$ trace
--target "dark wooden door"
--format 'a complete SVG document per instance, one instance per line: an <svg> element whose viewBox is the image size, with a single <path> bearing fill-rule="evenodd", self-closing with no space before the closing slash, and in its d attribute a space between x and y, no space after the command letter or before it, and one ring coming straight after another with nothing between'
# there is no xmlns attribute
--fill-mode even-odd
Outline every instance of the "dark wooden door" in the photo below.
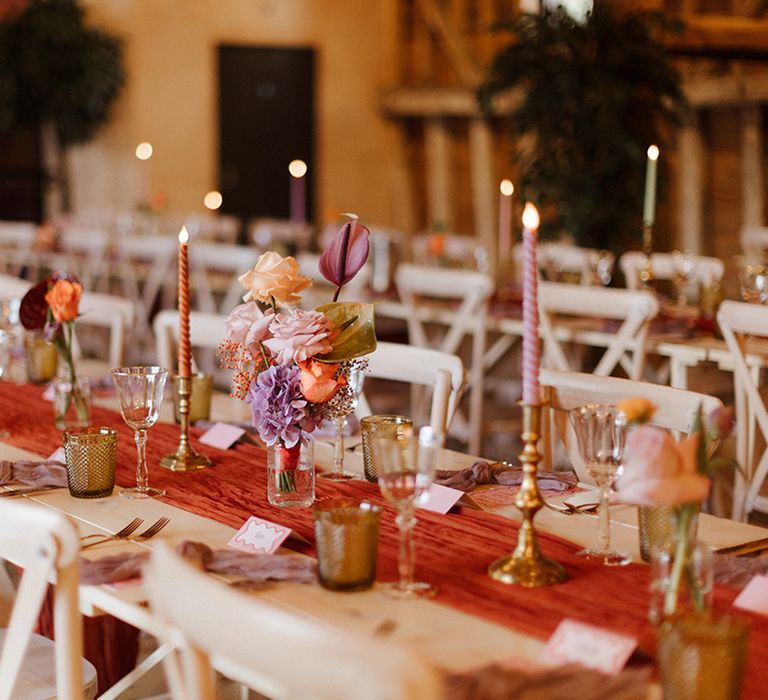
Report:
<svg viewBox="0 0 768 700"><path fill-rule="evenodd" d="M19 128L14 130L0 133L0 220L19 220L41 222L43 214L43 186L44 178L41 162L39 130L34 128Z"/></svg>
<svg viewBox="0 0 768 700"><path fill-rule="evenodd" d="M313 220L314 140L314 50L306 48L282 48L221 45L219 49L219 99L220 187L223 197L222 210L247 220L253 217L289 218L290 207L288 163L295 159L305 160L309 168L306 177L306 216L309 221Z"/></svg>

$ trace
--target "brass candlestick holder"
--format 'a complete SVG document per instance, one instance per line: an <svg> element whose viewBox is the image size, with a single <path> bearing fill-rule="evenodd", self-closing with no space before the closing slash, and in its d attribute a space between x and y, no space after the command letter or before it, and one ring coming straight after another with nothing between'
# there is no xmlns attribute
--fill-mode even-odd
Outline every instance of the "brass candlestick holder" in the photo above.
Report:
<svg viewBox="0 0 768 700"><path fill-rule="evenodd" d="M645 223L643 230L643 250L645 257L645 263L644 267L640 272L640 283L643 288L647 288L652 284L654 277L651 260L651 256L653 245L653 225Z"/></svg>
<svg viewBox="0 0 768 700"><path fill-rule="evenodd" d="M536 447L540 434L541 405L523 403L523 434L524 448L519 458L523 466L523 481L515 502L516 507L521 511L523 518L516 548L513 553L494 562L487 568L490 577L503 583L520 585L526 587L540 587L561 582L567 578L567 572L560 564L545 557L539 548L533 520L537 512L544 504L536 479L538 464L541 458Z"/></svg>
<svg viewBox="0 0 768 700"><path fill-rule="evenodd" d="M212 462L207 456L197 453L192 447L189 441L189 418L191 387L191 377L177 377L176 381L177 393L179 399L178 410L180 421L180 440L175 454L165 456L160 461L160 466L173 471L192 471L211 466Z"/></svg>

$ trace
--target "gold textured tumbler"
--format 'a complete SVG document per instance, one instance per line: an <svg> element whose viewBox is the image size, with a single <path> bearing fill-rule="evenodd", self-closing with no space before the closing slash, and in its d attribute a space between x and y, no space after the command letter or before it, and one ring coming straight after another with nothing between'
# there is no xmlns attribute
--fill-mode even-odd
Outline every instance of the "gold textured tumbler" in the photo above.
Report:
<svg viewBox="0 0 768 700"><path fill-rule="evenodd" d="M366 480L374 483L378 481L378 471L373 446L373 438L380 435L387 435L392 436L413 434L413 424L411 418L401 415L380 414L363 417L360 422L363 454L364 472Z"/></svg>
<svg viewBox="0 0 768 700"><path fill-rule="evenodd" d="M111 495L115 485L115 474L117 443L117 430L107 427L93 427L80 430L66 431L64 435L64 445L68 483L70 494L78 498L99 498Z"/></svg>

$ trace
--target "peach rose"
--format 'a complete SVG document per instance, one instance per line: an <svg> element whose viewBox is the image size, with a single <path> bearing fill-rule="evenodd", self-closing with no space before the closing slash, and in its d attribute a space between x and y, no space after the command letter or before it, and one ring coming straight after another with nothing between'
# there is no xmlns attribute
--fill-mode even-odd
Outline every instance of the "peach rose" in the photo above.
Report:
<svg viewBox="0 0 768 700"><path fill-rule="evenodd" d="M323 363L310 359L298 363L301 371L301 384L303 397L313 403L324 403L330 400L341 386L347 384L344 376L334 377L339 365Z"/></svg>
<svg viewBox="0 0 768 700"><path fill-rule="evenodd" d="M311 285L311 280L300 275L297 261L292 257L284 258L274 251L269 251L262 255L253 269L238 278L240 282L249 292L242 299L246 302L253 299L269 304L273 297L276 301L288 304L298 304L300 300L299 293Z"/></svg>
<svg viewBox="0 0 768 700"><path fill-rule="evenodd" d="M82 291L82 286L78 283L63 279L55 282L48 291L45 296L45 301L49 306L56 322L61 323L71 321L78 317L78 307L79 301Z"/></svg>
<svg viewBox="0 0 768 700"><path fill-rule="evenodd" d="M619 402L616 407L624 414L627 424L634 423L645 423L650 421L656 411L656 406L646 399L640 398L631 398Z"/></svg>
<svg viewBox="0 0 768 700"><path fill-rule="evenodd" d="M700 435L694 434L677 443L667 431L656 426L644 425L630 432L627 438L624 451L623 471L616 483L616 490L620 501L637 505L665 505L672 506L703 501L707 496L711 480L697 471L697 452Z"/></svg>

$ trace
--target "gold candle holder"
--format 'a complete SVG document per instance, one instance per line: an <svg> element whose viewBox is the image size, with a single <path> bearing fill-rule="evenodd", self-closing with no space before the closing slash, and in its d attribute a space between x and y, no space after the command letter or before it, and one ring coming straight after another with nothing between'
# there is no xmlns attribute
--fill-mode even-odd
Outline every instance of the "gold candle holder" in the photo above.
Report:
<svg viewBox="0 0 768 700"><path fill-rule="evenodd" d="M191 377L177 377L176 384L176 389L178 397L178 409L180 421L180 440L175 454L165 456L160 461L160 466L173 471L192 471L211 466L212 462L207 456L197 453L192 447L189 440L189 419L191 388Z"/></svg>
<svg viewBox="0 0 768 700"><path fill-rule="evenodd" d="M533 520L536 514L544 504L536 479L538 464L541 458L537 448L540 432L541 405L522 403L523 417L523 434L524 448L519 458L523 466L523 481L515 502L516 507L521 511L523 518L516 548L513 553L494 562L488 567L488 574L492 578L506 584L516 584L525 587L540 587L561 582L567 578L567 572L560 564L545 557L539 548Z"/></svg>
<svg viewBox="0 0 768 700"><path fill-rule="evenodd" d="M653 228L652 224L644 224L643 233L643 251L645 255L645 266L640 272L640 282L642 287L646 288L650 286L654 279L654 275L651 262L651 256L653 245Z"/></svg>

